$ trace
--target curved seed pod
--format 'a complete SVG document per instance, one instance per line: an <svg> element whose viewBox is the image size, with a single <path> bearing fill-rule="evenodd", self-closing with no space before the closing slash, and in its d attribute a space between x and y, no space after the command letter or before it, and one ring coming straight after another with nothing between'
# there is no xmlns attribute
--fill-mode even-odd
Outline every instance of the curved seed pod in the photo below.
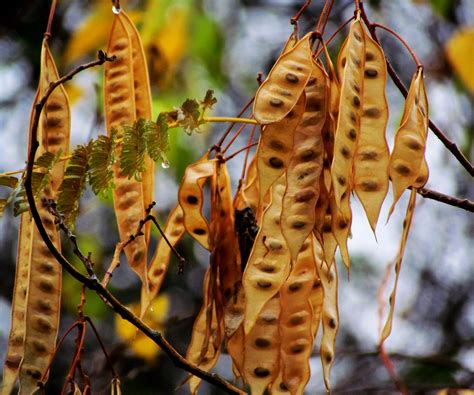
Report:
<svg viewBox="0 0 474 395"><path fill-rule="evenodd" d="M281 367L277 377L272 385L271 390L271 394L274 395L286 395L290 394L290 393L286 385L283 381L283 373Z"/></svg>
<svg viewBox="0 0 474 395"><path fill-rule="evenodd" d="M217 164L217 174L213 179L211 190L212 194L211 219L211 233L213 249L211 253L211 267L217 268L219 280L219 290L224 309L224 320L226 336L230 337L240 325L243 319L244 310L243 293L241 283L242 277L240 261L237 259L239 254L236 242L234 212L231 189L231 181L227 169L226 162Z"/></svg>
<svg viewBox="0 0 474 395"><path fill-rule="evenodd" d="M389 168L389 175L392 181L394 200L388 216L393 212L394 207L404 190L415 183L419 175L424 157L426 143L428 120L428 105L425 92L423 78L423 69L420 67L412 80L406 102L401 124L396 133L394 147L390 157Z"/></svg>
<svg viewBox="0 0 474 395"><path fill-rule="evenodd" d="M412 185L413 188L417 188L418 189L423 187L426 183L429 177L429 171L427 163L425 158L423 158L421 166L419 171L418 176L414 183Z"/></svg>
<svg viewBox="0 0 474 395"><path fill-rule="evenodd" d="M280 290L281 312L280 318L281 354L281 360L284 383L292 395L297 394L302 394L306 385L310 378L310 372L309 359L312 351L313 341L312 307L310 302L310 298L316 272L312 246L313 242L312 237L308 237L304 243L288 278Z"/></svg>
<svg viewBox="0 0 474 395"><path fill-rule="evenodd" d="M150 264L148 271L149 295L150 302L154 299L158 293L164 280L169 264L172 251L163 237L161 237L156 248L155 253ZM163 229L164 234L172 246L175 246L180 240L184 234L185 230L183 222L183 212L180 205L178 203L170 213L167 221Z"/></svg>
<svg viewBox="0 0 474 395"><path fill-rule="evenodd" d="M207 179L216 173L216 160L207 160L207 154L197 162L192 164L187 167L180 186L178 194L178 200L184 214L184 225L188 233L206 249L210 249L209 231L209 226L207 221L201 212L203 204L203 192L202 188Z"/></svg>
<svg viewBox="0 0 474 395"><path fill-rule="evenodd" d="M234 204L237 209L242 210L243 208L250 207L255 214L258 208L259 190L259 183L257 169L257 158L258 157L254 156L251 161L247 172L246 177L241 188L241 198L238 202L238 206Z"/></svg>
<svg viewBox="0 0 474 395"><path fill-rule="evenodd" d="M257 236L243 276L243 283L246 299L244 326L245 334L248 334L254 325L261 310L266 303L277 293L288 276L290 269L290 255L288 247L281 230L280 221L283 194L285 189L285 175L283 175L273 184L271 192L271 203L263 214L261 226Z"/></svg>
<svg viewBox="0 0 474 395"><path fill-rule="evenodd" d="M260 140L256 155L259 189L259 208L258 212L263 212L263 201L270 187L285 171L291 159L294 143L294 132L301 120L305 110L306 102L304 92L291 112L283 119L279 122L265 127L261 133ZM261 216L257 214L257 219Z"/></svg>
<svg viewBox="0 0 474 395"><path fill-rule="evenodd" d="M210 284L210 271L208 268L204 281L203 293L204 298L202 307L196 319L193 327L192 336L186 355L186 359L190 362L197 365L202 369L208 371L214 367L220 355L220 347L222 336L222 326L217 320L215 307L212 303L208 296ZM202 380L195 376L191 376L189 380L189 385L192 395L196 394ZM208 324L207 322L209 309L211 313L210 316L211 322L209 326L211 330L208 334ZM215 347L216 343L220 346Z"/></svg>
<svg viewBox="0 0 474 395"><path fill-rule="evenodd" d="M320 352L326 389L330 392L329 376L334 361L335 349L335 343L339 325L338 300L338 276L336 262L333 261L329 266L325 265L318 265L317 268L324 292L324 296L322 316L322 324L323 332L321 340L321 345Z"/></svg>
<svg viewBox="0 0 474 395"><path fill-rule="evenodd" d="M354 189L363 206L372 229L374 233L382 204L388 191L388 175L389 151L385 136L385 132L389 113L385 91L387 76L387 71L385 58L382 48L364 31L366 43L366 52L362 106L363 110L360 122L360 135L354 161Z"/></svg>
<svg viewBox="0 0 474 395"><path fill-rule="evenodd" d="M416 190L412 189L409 200L408 204L405 218L403 222L403 231L400 245L399 250L395 263L395 280L392 292L389 299L390 305L389 313L382 331L380 343L381 345L387 339L391 332L395 304L395 300L399 276L404 253L411 224L415 208L416 200Z"/></svg>
<svg viewBox="0 0 474 395"><path fill-rule="evenodd" d="M331 222L332 232L338 244L343 262L347 269L350 270L350 259L347 246L347 241L350 234L352 219L352 213L350 205L350 198L348 193L342 199L340 203L340 207L338 207L334 199L331 199ZM327 258L330 258L331 254L329 253ZM328 266L331 261L327 262Z"/></svg>
<svg viewBox="0 0 474 395"><path fill-rule="evenodd" d="M18 268L19 276L24 276L19 285L22 293L19 303L26 303L23 313L21 326L24 330L23 341L23 350L24 354L19 373L20 381L20 393L31 393L35 391L39 379L44 375L54 353L59 324L61 291L61 267L56 261L44 243L35 226L31 224L30 214L26 214L28 218L22 218L22 226L25 230L24 240L20 232L19 259L23 260L28 258L28 264L24 261ZM41 115L38 131L38 135L40 142L39 152L49 151L54 154L68 151L70 136L70 113L68 97L62 85L50 95ZM42 43L41 60L41 69L38 91L35 101L52 83L60 78L46 39ZM62 181L64 173L64 163L57 163L51 171L50 183L45 190L46 197L55 198ZM60 250L60 238L55 226L53 217L39 201L38 208L43 223L52 241ZM23 242L27 242L25 250L21 251ZM26 249L30 251L26 258Z"/></svg>
<svg viewBox="0 0 474 395"><path fill-rule="evenodd" d="M251 331L245 336L244 345L244 355L243 374L246 382L249 384L252 394L259 395L263 395L268 386L273 382L277 375L279 370L280 338L279 329L280 307L280 300L277 294L274 297L267 301L259 314L256 322Z"/></svg>
<svg viewBox="0 0 474 395"><path fill-rule="evenodd" d="M56 154L60 151L65 152L69 152L70 132L70 112L69 101L64 86L62 85L56 88L48 99L41 115L38 134L41 138L41 149ZM39 88L39 92L45 92L49 85L60 78L53 58L49 48L47 39L43 39L41 58L41 68ZM58 161L52 169L50 180L52 193L54 199L63 179L65 161Z"/></svg>
<svg viewBox="0 0 474 395"><path fill-rule="evenodd" d="M134 24L123 9L118 16L122 19L124 27L126 28L131 40L133 75L135 99L135 119L139 119L152 120L152 101L149 78L148 69L144 50L140 36ZM152 203L153 199L155 164L153 160L147 155L145 159L145 166L146 170L141 174L142 182L144 207L146 208ZM149 221L145 226L145 239L148 245L150 235L151 225Z"/></svg>
<svg viewBox="0 0 474 395"><path fill-rule="evenodd" d="M114 62L107 62L104 66L105 71L104 84L104 97L105 117L107 133L110 137L113 128L119 129L122 124L132 124L136 117L135 96L132 49L132 40L125 24L125 18L115 14L107 48L107 54L118 56ZM115 187L113 190L114 210L117 218L119 234L122 241L127 240L131 234L135 233L141 221L145 215L144 199L142 183L128 177L121 172L119 160L113 166ZM143 291L142 310L148 305L147 252L146 238L138 237L124 249L131 268L141 279ZM120 157L121 148L117 146L116 157Z"/></svg>
<svg viewBox="0 0 474 395"><path fill-rule="evenodd" d="M267 78L258 89L255 98L253 109L253 113L257 121L261 124L269 124L281 121L293 108L298 101L310 77L312 69L312 64L311 41L312 33L308 33L292 48L281 55L272 68Z"/></svg>
<svg viewBox="0 0 474 395"><path fill-rule="evenodd" d="M5 363L3 372L2 395L10 395L12 391L17 378L21 361L23 357L24 351L25 319L27 296L27 289L29 280L30 258L31 251L32 235L34 224L29 213L23 213L20 218L20 223L14 291L12 305L12 318Z"/></svg>
<svg viewBox="0 0 474 395"><path fill-rule="evenodd" d="M36 227L33 231L30 260L30 269L25 320L24 355L20 368L20 394L30 394L36 390L38 382L44 374L54 353L56 340L59 324L61 285L61 267L45 245ZM50 237L60 249L60 241L54 222L53 216L48 212L47 208L39 204L38 209L43 223ZM45 192L51 198L51 193L48 188Z"/></svg>
<svg viewBox="0 0 474 395"><path fill-rule="evenodd" d="M332 180L336 204L340 207L342 194L351 192L353 181L353 160L360 134L360 121L362 106L365 63L365 41L362 23L358 17L351 25L351 26L346 46L342 48L340 53L341 57L340 63L344 65L343 72L341 76L341 88L339 110L334 149L334 156L331 168Z"/></svg>
<svg viewBox="0 0 474 395"><path fill-rule="evenodd" d="M241 324L236 331L229 337L226 343L226 347L228 352L232 359L233 366L232 367L233 372L236 378L239 378L243 376L244 350L244 334L243 327Z"/></svg>
<svg viewBox="0 0 474 395"><path fill-rule="evenodd" d="M294 133L294 144L286 174L287 178L286 182L287 186L283 199L281 219L282 232L289 246L292 262L296 261L300 249L315 225L315 208L319 195L319 180L322 170L324 149L323 145L322 130L325 121L327 101L326 78L325 72L317 63L313 63L313 71L305 89L306 101L305 111L300 123Z"/></svg>
<svg viewBox="0 0 474 395"><path fill-rule="evenodd" d="M324 263L324 253L319 241L314 239L313 244L313 258L312 256L314 267L314 276L313 283L309 299L311 304L312 310L312 319L311 330L313 339L316 337L319 327L321 319L323 306L324 297L324 293L321 280L318 273L318 268L322 267Z"/></svg>

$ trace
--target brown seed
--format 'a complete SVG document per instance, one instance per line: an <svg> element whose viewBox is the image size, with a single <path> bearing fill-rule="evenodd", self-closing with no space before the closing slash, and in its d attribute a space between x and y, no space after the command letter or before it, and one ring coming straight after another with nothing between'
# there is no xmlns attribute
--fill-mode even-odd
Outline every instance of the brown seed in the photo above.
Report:
<svg viewBox="0 0 474 395"><path fill-rule="evenodd" d="M348 133L348 137L353 141L355 141L357 137L357 133L355 129L351 128L353 129L350 129Z"/></svg>
<svg viewBox="0 0 474 395"><path fill-rule="evenodd" d="M356 38L357 41L361 41L362 39L359 33L355 31L353 33L355 38Z"/></svg>
<svg viewBox="0 0 474 395"><path fill-rule="evenodd" d="M288 82L293 83L298 83L299 81L299 79L295 74L291 73L287 73L285 77Z"/></svg>
<svg viewBox="0 0 474 395"><path fill-rule="evenodd" d="M272 344L270 340L266 338L257 338L255 341L255 346L260 348L264 348L268 347Z"/></svg>
<svg viewBox="0 0 474 395"><path fill-rule="evenodd" d="M22 355L15 353L16 354L9 355L8 354L5 363L5 365L13 369L16 369L20 364L22 359Z"/></svg>
<svg viewBox="0 0 474 395"><path fill-rule="evenodd" d="M363 115L372 118L378 118L381 116L381 112L379 109L375 108L367 108L369 109L365 109Z"/></svg>
<svg viewBox="0 0 474 395"><path fill-rule="evenodd" d="M305 344L296 344L292 346L291 346L290 350L293 354L297 354L302 352L306 349Z"/></svg>
<svg viewBox="0 0 474 395"><path fill-rule="evenodd" d="M53 328L51 323L50 322L50 321L43 317L37 316L36 319L36 329L43 333L50 333Z"/></svg>
<svg viewBox="0 0 474 395"><path fill-rule="evenodd" d="M366 160L376 160L378 159L378 155L376 151L368 151L360 153L360 159L365 161Z"/></svg>
<svg viewBox="0 0 474 395"><path fill-rule="evenodd" d="M193 234L194 233L197 235L203 235L207 233L205 229L201 228L197 228L193 230Z"/></svg>
<svg viewBox="0 0 474 395"><path fill-rule="evenodd" d="M375 55L371 52L366 52L366 59L367 61L371 61L375 59Z"/></svg>
<svg viewBox="0 0 474 395"><path fill-rule="evenodd" d="M379 188L379 184L375 181L366 180L361 183L361 189L367 192L373 192L378 190Z"/></svg>
<svg viewBox="0 0 474 395"><path fill-rule="evenodd" d="M271 148L277 151L286 151L286 148L282 142L278 140L271 140L269 144Z"/></svg>
<svg viewBox="0 0 474 395"><path fill-rule="evenodd" d="M314 188L307 188L300 191L295 194L295 201L298 202L305 202L310 200L315 197L315 193L313 189Z"/></svg>
<svg viewBox="0 0 474 395"><path fill-rule="evenodd" d="M342 58L341 65L342 63L342 67L345 67L346 61L346 57Z"/></svg>
<svg viewBox="0 0 474 395"><path fill-rule="evenodd" d="M54 284L48 279L43 278L43 279L40 280L38 285L41 290L46 293L50 293L53 292L54 288Z"/></svg>
<svg viewBox="0 0 474 395"><path fill-rule="evenodd" d="M284 391L288 391L288 389L287 385L283 382L282 381L279 385L280 389Z"/></svg>
<svg viewBox="0 0 474 395"><path fill-rule="evenodd" d="M331 224L329 223L324 223L322 227L322 232L325 233L330 233L332 230Z"/></svg>
<svg viewBox="0 0 474 395"><path fill-rule="evenodd" d="M341 150L341 154L342 154L344 158L349 159L351 157L349 149L346 147L342 147Z"/></svg>
<svg viewBox="0 0 474 395"><path fill-rule="evenodd" d="M357 122L357 117L355 113L351 111L350 114L350 120L355 123Z"/></svg>
<svg viewBox="0 0 474 395"><path fill-rule="evenodd" d="M49 262L42 262L39 266L39 268L38 268L41 273L49 273L53 272L54 268L54 267L53 263Z"/></svg>
<svg viewBox="0 0 474 395"><path fill-rule="evenodd" d="M365 76L369 78L373 78L377 77L378 73L378 71L374 69L366 69L365 72Z"/></svg>
<svg viewBox="0 0 474 395"><path fill-rule="evenodd" d="M268 288L272 287L272 283L270 281L264 280L258 280L257 283L258 287L265 289Z"/></svg>
<svg viewBox="0 0 474 395"><path fill-rule="evenodd" d="M190 195L187 197L187 201L188 203L193 205L198 203L199 201L197 197L193 195Z"/></svg>
<svg viewBox="0 0 474 395"><path fill-rule="evenodd" d="M346 184L346 180L344 176L341 175L337 177L337 181L338 181L340 185L344 186Z"/></svg>
<svg viewBox="0 0 474 395"><path fill-rule="evenodd" d="M295 292L302 288L302 285L304 285L300 282L295 282L291 284L290 284L288 288L290 292Z"/></svg>
<svg viewBox="0 0 474 395"><path fill-rule="evenodd" d="M269 374L270 376L270 371L267 369L262 367L258 367L254 369L254 373L256 377L262 378L267 377Z"/></svg>
<svg viewBox="0 0 474 395"><path fill-rule="evenodd" d="M269 164L274 168L278 169L284 166L284 162L279 158L275 157L273 157L269 159Z"/></svg>
<svg viewBox="0 0 474 395"><path fill-rule="evenodd" d="M402 175L407 175L411 173L411 170L406 166L402 164L398 164L400 165L395 166L395 171Z"/></svg>
<svg viewBox="0 0 474 395"><path fill-rule="evenodd" d="M353 99L353 104L357 107L361 106L360 105L360 100L358 96L354 96Z"/></svg>
<svg viewBox="0 0 474 395"><path fill-rule="evenodd" d="M331 318L328 323L328 324L330 328L335 329L337 324L336 325L336 320L333 318Z"/></svg>
<svg viewBox="0 0 474 395"><path fill-rule="evenodd" d="M347 227L348 225L348 223L345 219L341 219L339 222L339 228L343 229Z"/></svg>
<svg viewBox="0 0 474 395"><path fill-rule="evenodd" d="M301 229L305 227L306 226L306 222L302 221L294 221L296 222L292 223L292 228L297 229Z"/></svg>
<svg viewBox="0 0 474 395"><path fill-rule="evenodd" d="M279 99L274 98L270 100L270 105L274 107L281 107L283 105L283 101Z"/></svg>
<svg viewBox="0 0 474 395"><path fill-rule="evenodd" d="M41 371L35 368L27 368L26 371L26 373L34 379L37 380L41 379L42 375Z"/></svg>
<svg viewBox="0 0 474 395"><path fill-rule="evenodd" d="M309 149L302 152L300 156L302 161L308 161L316 157L317 156L315 151L311 149Z"/></svg>
<svg viewBox="0 0 474 395"><path fill-rule="evenodd" d="M299 325L305 322L306 320L307 314L306 314L303 312L299 312L294 314L293 314L289 321L290 325L295 326Z"/></svg>

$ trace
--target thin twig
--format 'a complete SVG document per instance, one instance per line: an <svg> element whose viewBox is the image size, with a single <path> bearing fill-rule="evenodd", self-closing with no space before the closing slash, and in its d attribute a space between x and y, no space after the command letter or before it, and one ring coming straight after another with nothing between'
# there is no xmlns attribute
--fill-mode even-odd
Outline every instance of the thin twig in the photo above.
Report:
<svg viewBox="0 0 474 395"><path fill-rule="evenodd" d="M304 12L309 6L311 4L312 0L306 0L306 1L300 9L295 16L291 17L290 20L291 25L297 25L299 19Z"/></svg>
<svg viewBox="0 0 474 395"><path fill-rule="evenodd" d="M224 157L224 161L228 161L232 159L237 155L246 150L248 150L257 145L258 143L259 142L254 142L241 149L240 149L232 154L225 158Z"/></svg>
<svg viewBox="0 0 474 395"><path fill-rule="evenodd" d="M226 146L221 152L223 154L229 149L241 133L246 126L246 124L242 124L234 135ZM254 127L256 126L255 124Z"/></svg>
<svg viewBox="0 0 474 395"><path fill-rule="evenodd" d="M474 167L454 142L450 140L432 120L429 120L429 127L438 138L468 172L472 176L474 176ZM395 84L403 95L405 97L407 97L408 91L388 59L386 59L388 73ZM360 5L362 18L367 26L372 37L379 45L380 43L374 27L368 18L362 3Z"/></svg>
<svg viewBox="0 0 474 395"><path fill-rule="evenodd" d="M161 332L154 330L123 305L116 297L100 284L95 275L88 277L75 268L60 252L49 237L43 224L36 203L32 188L33 163L39 145L38 136L38 126L41 113L47 100L56 87L71 79L82 70L99 65L112 60L104 52L100 51L98 60L79 66L55 82L51 83L44 95L36 105L32 125L25 183L25 189L31 213L39 233L45 244L59 264L78 281L101 296L114 311L141 331L164 351L177 367L181 368L210 383L230 394L246 394L216 374L207 372L192 364L176 351L172 345L162 336Z"/></svg>
<svg viewBox="0 0 474 395"><path fill-rule="evenodd" d="M459 208L463 209L470 212L474 212L474 202L467 199L461 199L432 190L425 188L417 189L417 193L423 197L434 200Z"/></svg>
<svg viewBox="0 0 474 395"><path fill-rule="evenodd" d="M241 176L240 180L239 181L239 185L245 178L247 167L248 159L250 151L251 150L247 150L244 160ZM253 140L254 134L256 130L256 124L252 129L249 135L249 137L247 145L251 144L252 140Z"/></svg>
<svg viewBox="0 0 474 395"><path fill-rule="evenodd" d="M52 0L51 6L50 8L50 12L49 16L46 30L44 34L45 38L48 39L51 37L51 28L54 16L56 5L57 0Z"/></svg>

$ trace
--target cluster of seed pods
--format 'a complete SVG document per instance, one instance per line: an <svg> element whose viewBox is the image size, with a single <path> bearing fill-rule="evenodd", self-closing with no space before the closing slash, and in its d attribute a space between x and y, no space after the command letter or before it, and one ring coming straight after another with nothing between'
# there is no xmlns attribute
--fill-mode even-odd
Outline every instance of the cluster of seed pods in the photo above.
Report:
<svg viewBox="0 0 474 395"><path fill-rule="evenodd" d="M386 139L388 108L385 90L387 76L386 61L381 47L371 38L359 16L351 24L348 36L339 53L336 73L324 43L324 59L315 58L312 52L313 35L309 34L298 40L292 35L254 98L253 116L261 126L259 142L244 179L240 181L233 205L235 212L219 198L220 170L226 165L208 157L188 167L180 188L179 199L184 215L184 229L211 252L211 262L205 282L205 300L195 325L188 355L196 355L198 348L202 352L192 360L207 370L216 364L216 333L232 358L234 374L243 379L252 394L302 394L310 377L309 361L318 329L322 327L320 351L325 387L330 388L330 372L335 356L335 341L339 326L338 303L338 276L334 255L338 247L344 264L350 268L348 244L352 221L351 196L356 194L366 213L369 224L375 234L377 220L392 179L395 203L406 187L421 188L427 180L428 170L424 156L427 127L427 105L421 69L415 74L391 156ZM415 203L416 192L412 192L397 262L397 280ZM203 182L211 178L211 214L210 223L203 213ZM390 310L382 340L389 335L393 315L396 283L390 301ZM229 229L234 221L235 237L221 229ZM197 391L196 381L190 386L193 393ZM232 301L232 314L225 308Z"/></svg>

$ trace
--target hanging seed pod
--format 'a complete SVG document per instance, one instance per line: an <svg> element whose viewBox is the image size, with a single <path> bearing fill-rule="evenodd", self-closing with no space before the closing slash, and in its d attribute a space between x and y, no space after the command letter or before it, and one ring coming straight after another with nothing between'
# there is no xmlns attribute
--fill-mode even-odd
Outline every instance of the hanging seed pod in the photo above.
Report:
<svg viewBox="0 0 474 395"><path fill-rule="evenodd" d="M130 37L132 60L133 77L135 100L135 119L139 119L152 120L152 101L147 63L144 50L140 36L134 24L123 9L118 16L120 18ZM155 164L153 160L148 156L145 157L145 170L141 173L143 194L143 204L146 209L152 203L153 199ZM145 224L145 238L147 245L149 242L150 233L151 227L151 221Z"/></svg>
<svg viewBox="0 0 474 395"><path fill-rule="evenodd" d="M374 233L382 204L388 191L388 175L389 151L385 136L385 132L388 118L388 106L385 91L387 76L387 70L385 58L382 48L363 30L366 46L362 114L360 122L360 135L354 161L354 189L363 206L370 224Z"/></svg>
<svg viewBox="0 0 474 395"><path fill-rule="evenodd" d="M245 336L244 345L244 356L243 373L245 381L249 384L252 395L262 395L277 376L279 368L280 340L279 328L280 306L280 300L277 294L269 300L268 300L260 312L256 322L251 331Z"/></svg>
<svg viewBox="0 0 474 395"><path fill-rule="evenodd" d="M105 62L104 93L105 121L108 136L112 134L112 129L120 129L123 124L132 125L136 117L136 105L134 67L132 40L129 31L130 27L126 18L121 16L122 12L115 16L108 42L107 53L117 57L115 62ZM118 160L113 166L115 187L113 191L114 209L118 224L119 234L122 241L128 240L130 235L134 234L145 215L143 184L135 179L129 179L122 171ZM149 303L148 290L147 263L147 246L145 237L138 237L124 249L131 269L140 277L142 284L142 312ZM121 146L116 149L115 157L120 158Z"/></svg>
<svg viewBox="0 0 474 395"><path fill-rule="evenodd" d="M319 195L319 179L322 172L324 151L322 133L325 120L327 101L326 76L324 71L317 63L313 63L313 71L305 89L306 101L305 111L299 124L294 133L294 144L287 170L286 190L283 199L283 204L281 217L282 229L283 234L289 246L292 262L295 262L301 247L315 226L315 208Z"/></svg>
<svg viewBox="0 0 474 395"><path fill-rule="evenodd" d="M283 382L291 394L302 394L306 385L310 378L309 359L313 348L312 315L313 311L310 301L311 292L314 282L316 270L314 263L313 246L312 237L309 237L303 245L297 259L293 265L291 272L280 291L281 310L280 319L281 352L282 376Z"/></svg>
<svg viewBox="0 0 474 395"><path fill-rule="evenodd" d="M321 268L324 263L324 253L318 240L313 241L313 254L312 259L314 266L314 274L313 283L311 291L309 300L311 304L312 310L312 317L311 330L313 339L315 339L318 332L319 326L321 321L324 297L324 293L321 280L318 273L318 268Z"/></svg>
<svg viewBox="0 0 474 395"><path fill-rule="evenodd" d="M3 373L2 394L9 395L12 391L18 376L20 364L24 354L25 318L26 313L27 293L29 278L31 246L32 240L32 234L34 225L29 213L23 213L20 218L20 222L16 268L14 291L12 305L12 319L4 368Z"/></svg>
<svg viewBox="0 0 474 395"><path fill-rule="evenodd" d="M332 262L329 266L325 265L317 266L318 273L320 278L324 293L324 297L322 315L322 322L323 334L321 340L321 345L320 352L323 370L324 381L327 390L330 391L329 376L334 361L335 349L335 342L339 325L338 300L338 276L336 263Z"/></svg>
<svg viewBox="0 0 474 395"><path fill-rule="evenodd" d="M243 276L243 284L246 297L246 301L244 325L245 334L248 334L254 325L261 310L266 303L275 295L276 295L290 272L290 256L288 247L281 230L280 217L283 194L285 190L285 175L282 175L275 183L272 187L271 193L272 195L270 204L263 214L261 226L253 247L252 251Z"/></svg>
<svg viewBox="0 0 474 395"><path fill-rule="evenodd" d="M211 300L207 297L211 281L210 276L210 270L208 270L205 277L203 291L204 298L202 307L196 319L193 327L192 336L186 355L186 359L190 362L198 366L202 369L208 371L214 367L218 360L220 353L220 347L222 336L222 325L217 319L216 312ZM195 376L191 376L189 380L189 386L192 395L196 394L201 383L201 379ZM207 321L210 318L210 326ZM208 325L212 331L208 331ZM215 347L216 343L220 346Z"/></svg>
<svg viewBox="0 0 474 395"><path fill-rule="evenodd" d="M356 20L352 22L346 45L342 47L340 54L340 62L343 67L343 72L340 77L341 81L341 88L339 110L334 149L334 156L331 169L335 200L338 207L341 203L342 195L351 191L353 184L353 160L357 146L360 134L360 120L363 108L365 57L365 38L362 24L358 16Z"/></svg>
<svg viewBox="0 0 474 395"><path fill-rule="evenodd" d="M350 199L349 194L346 194L341 201L339 208L334 199L331 199L330 207L331 209L331 224L332 232L338 244L343 262L347 269L350 270L350 259L347 246L347 241L349 237L352 223L352 213L350 205ZM327 258L330 258L331 254L329 250Z"/></svg>
<svg viewBox="0 0 474 395"><path fill-rule="evenodd" d="M15 319L11 326L20 329L24 324L23 347L24 353L19 372L20 382L20 393L31 393L36 389L38 380L45 375L47 368L54 353L59 324L61 291L61 267L56 261L44 243L35 226L31 224L30 214L24 214L27 218L22 219L22 226L25 232L24 239L20 233L19 248L25 255L19 253L19 258L23 261L19 267L20 290L24 292L20 298L19 304L26 303L25 309L18 318L24 319L22 324ZM68 97L62 84L49 97L44 107L38 127L38 136L40 143L38 154L48 151L54 154L68 151L70 136L70 113ZM51 83L59 79L59 75L51 53L49 49L47 38L42 43L40 80L35 101L48 89ZM53 217L41 202L37 202L39 212L44 226L51 240L60 250L60 238L55 226ZM51 171L50 182L44 193L46 197L55 199L58 190L62 182L64 171L64 163L57 163ZM26 250L29 250L29 255L26 259ZM20 244L24 242L27 243L24 247ZM35 109L30 118L31 123Z"/></svg>
<svg viewBox="0 0 474 395"><path fill-rule="evenodd" d="M405 189L417 183L423 163L426 144L428 121L428 105L424 86L423 73L423 69L420 67L413 77L405 104L404 112L400 126L396 133L393 151L390 157L389 168L389 175L392 182L394 200L391 208L389 212L390 217L396 203ZM427 167L423 169L422 178L426 178L422 182L426 182L427 174Z"/></svg>
<svg viewBox="0 0 474 395"><path fill-rule="evenodd" d="M159 291L166 275L170 260L172 251L165 239L161 237L156 248L155 253L150 264L148 271L149 295L150 302L155 298ZM171 245L175 247L184 234L185 230L183 222L183 217L184 215L181 207L178 203L170 213L167 221L163 229L164 234Z"/></svg>
<svg viewBox="0 0 474 395"><path fill-rule="evenodd" d="M412 189L410 196L404 221L403 222L403 231L400 245L398 254L395 263L395 279L393 289L390 296L389 300L390 306L389 313L382 331L380 343L381 345L387 339L391 332L392 328L392 324L395 304L395 300L399 276L402 262L410 228L415 208L416 200L416 190Z"/></svg>
<svg viewBox="0 0 474 395"><path fill-rule="evenodd" d="M312 69L312 64L311 41L312 33L309 33L292 48L281 55L274 65L267 78L259 88L256 94L254 103L253 112L256 120L262 125L269 124L281 121L291 111L298 101L310 77Z"/></svg>
<svg viewBox="0 0 474 395"><path fill-rule="evenodd" d="M208 223L202 213L203 199L203 186L207 179L216 174L216 160L209 160L207 154L197 162L188 166L186 170L179 188L178 197L179 202L184 214L184 225L188 233L206 249L210 250L210 245L209 234L210 232Z"/></svg>
<svg viewBox="0 0 474 395"><path fill-rule="evenodd" d="M233 373L236 378L239 378L243 376L244 350L244 332L243 327L241 324L235 332L228 338L226 344L226 348L228 352L232 359L232 367Z"/></svg>
<svg viewBox="0 0 474 395"><path fill-rule="evenodd" d="M283 119L279 122L265 127L262 131L256 154L256 161L258 174L259 206L256 218L260 217L259 213L263 212L263 207L268 190L273 184L286 170L289 164L293 152L294 142L294 132L301 120L305 111L306 103L305 94L303 93L291 112Z"/></svg>

